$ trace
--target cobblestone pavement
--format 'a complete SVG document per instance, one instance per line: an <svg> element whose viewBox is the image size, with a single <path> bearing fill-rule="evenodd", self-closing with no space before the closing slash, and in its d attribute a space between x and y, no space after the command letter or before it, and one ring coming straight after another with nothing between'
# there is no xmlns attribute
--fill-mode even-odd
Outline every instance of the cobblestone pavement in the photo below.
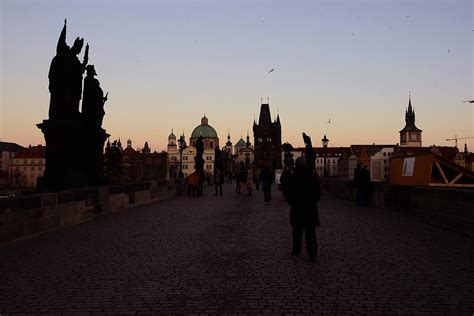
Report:
<svg viewBox="0 0 474 316"><path fill-rule="evenodd" d="M232 313L345 314L376 314L399 315L459 314L472 315L474 311L474 291L473 240L443 229L421 223L409 214L371 208L356 208L349 202L323 195L320 205L321 228L316 229L320 245L318 263L309 263L304 252L300 257L290 257L291 235L289 224L289 209L275 190L271 205L264 205L262 191L256 191L252 197L235 195L233 186L224 186L225 197L214 197L209 187L202 198L181 197L104 216L85 224L51 232L0 246L0 314L21 312L58 314L75 312L105 314L207 313L212 314Z"/></svg>

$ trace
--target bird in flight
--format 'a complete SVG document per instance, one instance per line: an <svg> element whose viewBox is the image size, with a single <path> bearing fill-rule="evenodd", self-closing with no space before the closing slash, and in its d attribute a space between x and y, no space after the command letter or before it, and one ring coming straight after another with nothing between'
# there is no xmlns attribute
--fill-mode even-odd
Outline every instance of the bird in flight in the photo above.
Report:
<svg viewBox="0 0 474 316"><path fill-rule="evenodd" d="M274 71L276 69L274 68L271 69L267 72L270 73Z"/></svg>
<svg viewBox="0 0 474 316"><path fill-rule="evenodd" d="M327 124L331 123L331 119L330 117L327 123L326 121L326 125Z"/></svg>
<svg viewBox="0 0 474 316"><path fill-rule="evenodd" d="M465 100L467 101L463 101L463 103L474 103L474 100Z"/></svg>

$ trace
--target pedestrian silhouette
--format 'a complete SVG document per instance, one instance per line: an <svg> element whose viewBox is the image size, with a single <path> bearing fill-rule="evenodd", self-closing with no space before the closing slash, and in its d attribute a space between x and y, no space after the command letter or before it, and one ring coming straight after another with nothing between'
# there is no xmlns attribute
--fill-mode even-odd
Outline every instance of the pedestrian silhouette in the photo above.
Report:
<svg viewBox="0 0 474 316"><path fill-rule="evenodd" d="M260 177L263 193L264 191L264 203L269 206L271 199L271 188L273 183L275 179L275 176L273 171L270 167L268 163L269 162L266 162L264 167L260 174L259 179Z"/></svg>
<svg viewBox="0 0 474 316"><path fill-rule="evenodd" d="M317 256L317 252L318 248L315 228L321 225L320 223L317 206L321 196L319 177L317 172L308 167L307 160L303 156L296 159L294 171L289 175L287 181L288 185L285 194L286 200L290 205L290 223L292 227L293 245L291 256L298 256L301 252L303 232L305 236L307 252L310 262L314 262Z"/></svg>

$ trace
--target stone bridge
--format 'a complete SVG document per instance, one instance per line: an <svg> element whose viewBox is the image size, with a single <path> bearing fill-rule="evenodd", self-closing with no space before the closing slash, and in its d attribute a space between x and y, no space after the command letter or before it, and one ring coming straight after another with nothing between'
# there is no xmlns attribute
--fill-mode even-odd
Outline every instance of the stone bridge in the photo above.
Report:
<svg viewBox="0 0 474 316"><path fill-rule="evenodd" d="M318 262L310 264L304 252L298 257L290 257L291 233L289 225L289 208L275 190L271 205L264 205L262 191L255 191L253 196L237 195L233 186L225 185L223 197L215 197L210 187L201 198L183 196L101 216L89 222L0 245L0 314L22 313L141 314L226 314L345 314L428 315L459 314L472 315L474 311L474 247L472 238L420 222L410 213L371 208L357 208L350 202L325 195L320 202L321 227L317 229L319 247Z"/></svg>

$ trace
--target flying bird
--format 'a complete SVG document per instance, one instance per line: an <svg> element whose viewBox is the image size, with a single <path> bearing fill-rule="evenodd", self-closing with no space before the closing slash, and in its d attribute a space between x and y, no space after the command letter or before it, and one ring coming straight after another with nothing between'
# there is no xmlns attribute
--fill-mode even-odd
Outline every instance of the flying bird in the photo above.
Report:
<svg viewBox="0 0 474 316"><path fill-rule="evenodd" d="M465 100L467 101L463 101L463 103L474 103L474 100Z"/></svg>
<svg viewBox="0 0 474 316"><path fill-rule="evenodd" d="M271 69L267 72L270 73L274 71L276 69L274 68Z"/></svg>

